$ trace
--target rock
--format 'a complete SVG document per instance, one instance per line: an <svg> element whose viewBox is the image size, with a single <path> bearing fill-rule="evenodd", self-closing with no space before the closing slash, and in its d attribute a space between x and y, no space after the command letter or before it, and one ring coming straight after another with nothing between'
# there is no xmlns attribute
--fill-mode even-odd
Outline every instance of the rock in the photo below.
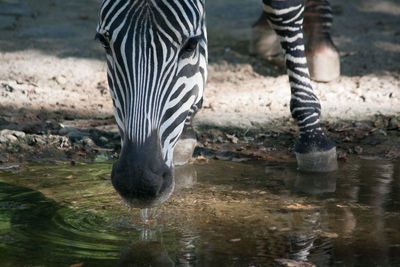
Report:
<svg viewBox="0 0 400 267"><path fill-rule="evenodd" d="M390 119L388 123L388 128L386 129L390 130L393 130L400 129L400 123L399 118L394 117Z"/></svg>
<svg viewBox="0 0 400 267"><path fill-rule="evenodd" d="M37 144L44 145L46 144L46 142L43 137L39 136L34 136L34 139Z"/></svg>
<svg viewBox="0 0 400 267"><path fill-rule="evenodd" d="M96 147L96 145L92 139L88 137L84 137L82 141L82 144L86 146L92 147Z"/></svg>
<svg viewBox="0 0 400 267"><path fill-rule="evenodd" d="M18 140L18 138L13 135L1 135L0 138L0 143L13 142L17 142Z"/></svg>
<svg viewBox="0 0 400 267"><path fill-rule="evenodd" d="M20 131L14 131L13 134L15 136L19 139L21 139L25 138L26 134L24 132Z"/></svg>
<svg viewBox="0 0 400 267"><path fill-rule="evenodd" d="M31 135L28 135L26 139L27 144L31 146L34 146L37 142L35 137Z"/></svg>
<svg viewBox="0 0 400 267"><path fill-rule="evenodd" d="M102 135L99 139L100 142L104 144L108 143L109 142L108 138L107 138L103 136Z"/></svg>
<svg viewBox="0 0 400 267"><path fill-rule="evenodd" d="M75 142L81 140L89 135L87 135L87 134L78 130L74 131L69 132L67 135L66 135L73 144Z"/></svg>
<svg viewBox="0 0 400 267"><path fill-rule="evenodd" d="M20 131L13 131L13 135L19 138L20 139L25 138L26 134L24 132Z"/></svg>
<svg viewBox="0 0 400 267"><path fill-rule="evenodd" d="M72 143L79 141L88 136L90 134L81 131L78 129L74 127L65 127L65 126L61 124L60 126L62 127L59 131L58 129L58 134L64 136L68 137L69 141Z"/></svg>
<svg viewBox="0 0 400 267"><path fill-rule="evenodd" d="M385 119L381 117L377 117L374 121L374 124L375 128L386 128L386 127L388 123L389 122L385 121Z"/></svg>
<svg viewBox="0 0 400 267"><path fill-rule="evenodd" d="M238 138L232 135L228 134L226 134L227 139L232 143L235 144L237 144L239 140Z"/></svg>
<svg viewBox="0 0 400 267"><path fill-rule="evenodd" d="M21 165L11 165L3 166L5 165L1 166L0 164L0 170L6 170L17 171L21 169Z"/></svg>
<svg viewBox="0 0 400 267"><path fill-rule="evenodd" d="M61 128L61 124L57 123L59 122L53 121L46 121L44 127L48 130L52 130L50 131L54 134L57 134L58 132Z"/></svg>
<svg viewBox="0 0 400 267"><path fill-rule="evenodd" d="M72 132L75 132L80 131L76 128L74 127L66 127L62 125L60 126L62 127L58 132L58 134L61 135L66 135Z"/></svg>
<svg viewBox="0 0 400 267"><path fill-rule="evenodd" d="M6 129L0 131L0 143L12 142L16 142L20 139L25 138L25 136L26 136L24 132Z"/></svg>
<svg viewBox="0 0 400 267"><path fill-rule="evenodd" d="M0 136L0 145L2 143L6 143L8 140L6 136Z"/></svg>

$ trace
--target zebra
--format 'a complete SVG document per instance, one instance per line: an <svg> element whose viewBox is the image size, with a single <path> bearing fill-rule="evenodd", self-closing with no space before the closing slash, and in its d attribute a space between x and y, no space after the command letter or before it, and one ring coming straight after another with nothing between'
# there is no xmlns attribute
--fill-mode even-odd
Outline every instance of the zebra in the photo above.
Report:
<svg viewBox="0 0 400 267"><path fill-rule="evenodd" d="M96 38L103 44L106 53L108 82L113 103L115 117L121 136L121 150L119 158L113 165L111 176L112 183L116 190L127 203L133 207L144 208L160 205L170 197L174 188L174 158L188 158L192 156L195 141L192 126L192 119L202 105L203 93L207 78L207 69L208 57L205 6L205 0L103 0L100 7ZM320 116L321 108L317 96L313 93L305 53L302 25L305 6L304 0L263 0L263 23L268 23L278 36L285 55L285 61L290 83L291 93L290 109L292 116L297 122L299 130L299 137L295 149L299 169L306 171L331 171L337 169L335 145L325 135L320 125ZM313 0L310 12L317 17L315 27L319 28L322 36L329 36L331 16L329 5L326 0Z"/></svg>

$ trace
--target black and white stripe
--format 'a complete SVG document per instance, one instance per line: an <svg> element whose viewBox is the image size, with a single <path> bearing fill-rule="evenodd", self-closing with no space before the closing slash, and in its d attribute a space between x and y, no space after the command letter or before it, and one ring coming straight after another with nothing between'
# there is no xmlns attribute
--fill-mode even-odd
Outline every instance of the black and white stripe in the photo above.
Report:
<svg viewBox="0 0 400 267"><path fill-rule="evenodd" d="M107 51L108 79L114 106L115 116L123 138L140 146L152 132L157 131L161 143L162 153L167 165L171 166L173 149L178 140L191 109L199 103L202 98L207 74L207 44L203 1L181 1L137 0L125 1L106 0L102 3L100 11L100 20L97 31Z"/></svg>
<svg viewBox="0 0 400 267"><path fill-rule="evenodd" d="M172 166L173 158L173 150L185 126L190 125L191 118L200 106L207 75L207 40L205 22L204 0L104 0L101 6L99 24L97 29L98 37L103 43L107 52L108 79L114 106L115 115L123 141L131 142L139 146L145 143L149 136L156 132L160 142L162 155L168 166ZM263 0L265 16L279 37L285 54L285 60L291 88L290 109L299 126L299 141L295 152L306 153L316 150L328 150L333 147L320 128L320 117L321 107L317 97L312 90L305 52L302 26L305 0ZM311 0L308 9L312 12L318 10L318 19L324 31L328 32L332 19L330 8L326 0Z"/></svg>
<svg viewBox="0 0 400 267"><path fill-rule="evenodd" d="M285 53L285 60L291 88L291 101L290 105L293 118L297 120L300 136L315 131L321 131L319 118L321 109L319 101L312 89L310 79L304 48L304 41L302 27L303 22L304 0L278 1L274 1L264 0L264 11L267 13L270 24L278 35Z"/></svg>
<svg viewBox="0 0 400 267"><path fill-rule="evenodd" d="M307 3L304 15L306 18L306 22L311 23L316 23L321 24L322 27L319 30L327 37L325 38L330 38L330 34L329 33L332 25L333 19L332 9L328 1L326 0L308 0Z"/></svg>

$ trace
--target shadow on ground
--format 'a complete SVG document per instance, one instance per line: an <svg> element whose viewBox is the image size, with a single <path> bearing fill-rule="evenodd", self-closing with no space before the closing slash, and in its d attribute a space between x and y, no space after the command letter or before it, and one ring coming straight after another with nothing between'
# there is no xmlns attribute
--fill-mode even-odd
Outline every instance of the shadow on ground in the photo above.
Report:
<svg viewBox="0 0 400 267"><path fill-rule="evenodd" d="M0 51L4 53L32 49L63 58L72 57L89 58L103 60L104 56L101 46L93 40L97 21L97 11L100 5L101 0L70 1L48 0L43 1L39 4L33 0L24 1L16 0L1 0L0 5ZM354 1L350 2L342 0L332 2L335 17L332 35L342 55L342 74L346 76L364 75L370 73L398 72L400 57L400 33L398 29L398 17L400 13L400 4L396 1L385 1L377 3L373 1ZM209 42L210 52L210 64L218 63L222 60L232 64L245 64L250 63L255 70L261 74L275 76L284 73L283 69L276 69L266 72L265 68L271 67L271 63L248 56L248 48L251 24L258 18L261 8L261 3L257 0L235 1L216 0L207 2Z"/></svg>

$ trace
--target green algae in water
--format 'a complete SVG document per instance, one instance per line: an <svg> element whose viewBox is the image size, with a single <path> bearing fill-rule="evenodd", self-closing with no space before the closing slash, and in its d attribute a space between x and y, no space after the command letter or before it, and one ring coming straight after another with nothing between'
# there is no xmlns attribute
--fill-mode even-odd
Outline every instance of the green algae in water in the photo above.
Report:
<svg viewBox="0 0 400 267"><path fill-rule="evenodd" d="M185 171L177 170L178 179L184 182L165 205L152 212L158 216L144 224L139 210L126 207L112 187L109 178L112 162L78 163L73 166L66 162L59 162L55 165L27 164L18 172L0 171L0 261L3 266L29 266L33 265L60 266L82 263L86 266L97 265L105 266L126 265L193 266L268 265L275 264L278 258L312 262L318 266L337 265L400 265L400 234L398 226L400 222L400 162L356 160L341 166L338 172L320 175L300 174L292 164L267 164L260 162L238 163L212 161L208 164L190 166Z"/></svg>

